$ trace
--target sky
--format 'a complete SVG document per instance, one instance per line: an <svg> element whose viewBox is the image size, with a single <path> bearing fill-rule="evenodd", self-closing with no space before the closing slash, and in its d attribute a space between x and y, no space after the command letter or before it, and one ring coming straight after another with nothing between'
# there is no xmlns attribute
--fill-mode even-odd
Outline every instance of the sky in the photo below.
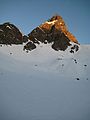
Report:
<svg viewBox="0 0 90 120"><path fill-rule="evenodd" d="M3 22L8 22L12 23L18 27L22 32L22 33L27 35L29 33L36 27L50 18L54 15L57 14L62 16L65 21L66 25L67 25L70 32L73 33L73 34L81 44L90 44L90 20L89 22L90 18L90 0L0 0L0 24L5 23Z"/></svg>

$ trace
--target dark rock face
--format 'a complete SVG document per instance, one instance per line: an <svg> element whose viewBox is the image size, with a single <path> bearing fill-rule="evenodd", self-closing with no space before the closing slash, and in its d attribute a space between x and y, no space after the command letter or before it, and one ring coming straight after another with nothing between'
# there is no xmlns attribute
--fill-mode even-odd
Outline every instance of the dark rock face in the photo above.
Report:
<svg viewBox="0 0 90 120"><path fill-rule="evenodd" d="M57 34L52 45L52 48L57 51L60 50L61 50L65 51L68 47L69 46L72 44L68 43L71 41L62 33L61 35Z"/></svg>
<svg viewBox="0 0 90 120"><path fill-rule="evenodd" d="M69 42L73 42L77 44L77 45L72 47L71 49L71 53L73 53L74 48L77 52L78 50L78 42L74 36L68 31L67 26L66 26L64 21L61 16L53 16L53 17L44 23L37 27L30 33L28 35L31 42L32 40L33 44L38 44L43 43L47 44L48 43L52 43L51 47L55 50L57 51L60 50L66 51L64 50L68 49L66 48L72 44Z"/></svg>
<svg viewBox="0 0 90 120"><path fill-rule="evenodd" d="M30 50L30 51L36 48L36 45L34 43L30 42L29 42L24 46L23 50L28 50L26 51Z"/></svg>
<svg viewBox="0 0 90 120"><path fill-rule="evenodd" d="M24 43L28 42L28 36L24 35L23 37L23 41Z"/></svg>
<svg viewBox="0 0 90 120"><path fill-rule="evenodd" d="M12 24L8 23L3 23L5 24L0 25L0 44L4 44L8 45L15 44L22 44L23 43L23 39L22 34L16 26Z"/></svg>
<svg viewBox="0 0 90 120"><path fill-rule="evenodd" d="M48 29L45 33L44 30L38 27L32 31L29 35L29 39L35 44L35 43L39 44L40 42L43 43L47 44L48 43L52 43L52 48L57 51L59 50L63 50L63 51L67 49L67 47L71 45L69 42L71 41L66 37L68 36L64 36L66 35L60 31L58 31L53 25L49 31Z"/></svg>

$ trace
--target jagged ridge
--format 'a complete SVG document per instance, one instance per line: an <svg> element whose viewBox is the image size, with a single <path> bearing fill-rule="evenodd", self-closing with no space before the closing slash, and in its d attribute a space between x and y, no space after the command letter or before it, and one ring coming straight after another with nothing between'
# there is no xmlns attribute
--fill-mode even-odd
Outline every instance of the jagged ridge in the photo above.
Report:
<svg viewBox="0 0 90 120"><path fill-rule="evenodd" d="M9 23L10 22L5 23L1 25L0 26L0 44L4 44L8 45L9 43L9 45L14 44L22 44L23 42L27 42L28 40L28 43L24 46L24 50L30 50L30 51L36 48L36 44L38 44L42 43L47 44L51 43L51 47L55 50L57 50L55 51L61 50L65 51L68 47L69 46L71 46L71 51L69 52L73 53L74 51L73 52L74 48L77 52L79 48L78 44L79 46L79 44L75 37L69 32L67 27L62 17L58 15L57 15L55 16L54 16L50 19L48 20L44 23L39 26L38 26L32 31L28 34L28 36L25 35L23 36L19 29L14 25ZM73 47L71 43L71 42L76 44Z"/></svg>

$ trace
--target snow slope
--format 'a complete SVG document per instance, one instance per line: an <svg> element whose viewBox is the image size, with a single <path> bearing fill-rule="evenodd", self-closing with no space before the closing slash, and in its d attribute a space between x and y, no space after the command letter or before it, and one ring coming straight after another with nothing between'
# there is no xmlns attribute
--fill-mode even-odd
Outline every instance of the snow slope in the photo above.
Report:
<svg viewBox="0 0 90 120"><path fill-rule="evenodd" d="M50 46L51 45L42 45L44 44L37 46L37 48L31 52L27 53L23 50L23 46L19 45L19 46L12 45L14 46L4 46L0 47L0 120L90 120L90 93L89 95L90 87L90 71L89 73L90 67L90 45L81 45L80 49L77 53L73 54L69 52L69 49L64 52L59 51L59 52L53 50Z"/></svg>

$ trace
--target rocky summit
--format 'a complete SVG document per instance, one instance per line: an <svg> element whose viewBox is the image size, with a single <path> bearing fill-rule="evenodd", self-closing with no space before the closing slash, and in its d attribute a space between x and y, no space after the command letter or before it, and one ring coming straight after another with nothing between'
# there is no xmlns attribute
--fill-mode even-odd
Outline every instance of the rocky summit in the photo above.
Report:
<svg viewBox="0 0 90 120"><path fill-rule="evenodd" d="M32 43L34 44L30 43L33 45L42 43L47 44L52 43L51 47L55 50L57 50L55 51L61 50L65 51L68 47L69 46L73 45L70 43L77 43L72 47L71 52L73 52L74 47L77 51L79 47L78 46L79 44L77 40L73 34L69 32L67 27L62 17L58 15L55 16L54 16L50 19L46 21L46 22L35 28L32 32L28 34L30 41L34 42ZM30 50L29 46L28 45L27 43L25 46L25 48L26 48ZM32 47L33 49L37 47ZM31 45L30 46L31 48Z"/></svg>
<svg viewBox="0 0 90 120"><path fill-rule="evenodd" d="M23 38L22 34L18 28L14 25L9 23L8 21L7 23L1 24L0 27L0 44L4 44L8 45L15 44L22 44L23 42Z"/></svg>

